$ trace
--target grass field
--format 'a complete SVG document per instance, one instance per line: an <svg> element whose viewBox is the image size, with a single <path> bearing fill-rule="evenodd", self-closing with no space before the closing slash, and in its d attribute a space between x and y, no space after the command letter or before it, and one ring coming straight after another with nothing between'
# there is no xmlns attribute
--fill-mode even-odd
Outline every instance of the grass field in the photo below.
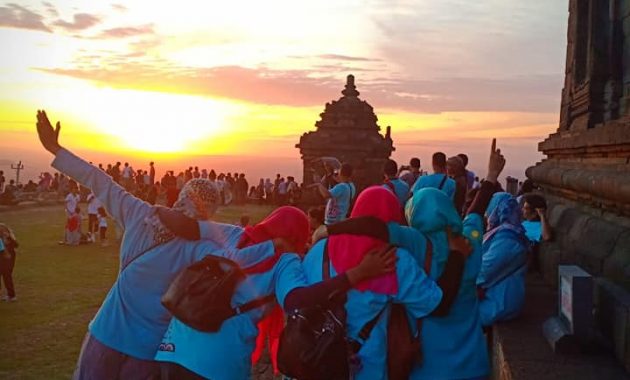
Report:
<svg viewBox="0 0 630 380"><path fill-rule="evenodd" d="M63 234L65 219L62 206L30 207L0 211L0 221L12 227L20 244L18 251L14 277L18 302L0 302L0 379L67 379L71 376L88 323L97 310L116 277L118 265L118 248L114 238L110 247L104 248L97 244L73 247L57 245ZM227 207L218 211L215 220L234 223L244 213L250 214L253 224L272 211L270 207L248 205ZM111 240L114 235L114 231L108 231Z"/></svg>

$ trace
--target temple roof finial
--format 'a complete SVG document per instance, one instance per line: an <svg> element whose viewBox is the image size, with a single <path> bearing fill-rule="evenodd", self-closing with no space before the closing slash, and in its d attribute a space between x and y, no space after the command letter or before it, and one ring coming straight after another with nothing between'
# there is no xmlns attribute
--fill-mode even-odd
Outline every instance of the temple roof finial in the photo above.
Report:
<svg viewBox="0 0 630 380"><path fill-rule="evenodd" d="M360 92L356 90L356 87L354 83L354 76L352 75L348 75L347 78L347 82L345 86L345 88L342 92L343 95L347 97L358 97L360 94Z"/></svg>

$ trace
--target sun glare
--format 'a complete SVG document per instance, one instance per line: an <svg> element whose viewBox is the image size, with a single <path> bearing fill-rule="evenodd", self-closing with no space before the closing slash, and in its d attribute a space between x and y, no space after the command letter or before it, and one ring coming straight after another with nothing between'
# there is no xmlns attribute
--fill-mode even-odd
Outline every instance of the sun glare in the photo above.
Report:
<svg viewBox="0 0 630 380"><path fill-rule="evenodd" d="M84 96L81 102L84 106L81 111L81 117L101 132L116 138L124 143L125 147L112 147L144 152L172 153L185 151L191 154L190 148L199 146L200 141L205 140L211 141L212 137L225 133L223 129L225 121L231 107L221 102L199 97L129 90L103 89L95 89ZM212 150L208 145L206 153Z"/></svg>

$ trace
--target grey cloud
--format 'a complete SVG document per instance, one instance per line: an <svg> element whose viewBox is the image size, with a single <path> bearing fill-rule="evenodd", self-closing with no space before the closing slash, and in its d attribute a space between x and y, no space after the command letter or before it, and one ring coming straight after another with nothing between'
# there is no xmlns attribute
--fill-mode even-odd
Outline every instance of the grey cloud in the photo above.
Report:
<svg viewBox="0 0 630 380"><path fill-rule="evenodd" d="M153 25L149 24L150 25L146 25L134 27L121 27L104 30L99 37L102 38L125 38L143 35L154 34Z"/></svg>
<svg viewBox="0 0 630 380"><path fill-rule="evenodd" d="M99 23L100 23L101 19L97 16L85 13L78 13L74 15L72 22L68 22L63 20L56 21L53 25L64 29L68 31L79 31L87 29Z"/></svg>
<svg viewBox="0 0 630 380"><path fill-rule="evenodd" d="M274 104L296 106L311 106L322 105L327 101L338 98L345 82L335 70L317 72L317 79L310 76L313 72L305 70L272 70L265 68L252 69L236 66L197 68L174 66L163 60L150 63L130 63L127 56L109 57L100 61L89 59L78 63L75 69L39 69L46 72L94 81L122 88L151 89L158 88L163 91L194 94L235 99L263 104ZM559 107L561 76L533 75L527 76L508 77L501 79L493 78L455 77L427 80L409 79L401 77L368 79L357 76L357 85L362 97L376 108L396 109L412 112L434 113L454 111L496 111L555 112Z"/></svg>
<svg viewBox="0 0 630 380"><path fill-rule="evenodd" d="M0 8L0 27L16 28L49 32L53 32L50 28L44 24L43 19L44 20L43 16L25 7L15 4L8 4L5 6Z"/></svg>
<svg viewBox="0 0 630 380"><path fill-rule="evenodd" d="M124 12L128 10L128 8L121 4L113 4L111 5L112 9L113 9L119 12Z"/></svg>
<svg viewBox="0 0 630 380"><path fill-rule="evenodd" d="M324 54L316 56L323 59L339 60L342 61L349 61L370 62L376 62L380 61L382 60L378 59L363 57L357 57L344 55L334 54Z"/></svg>

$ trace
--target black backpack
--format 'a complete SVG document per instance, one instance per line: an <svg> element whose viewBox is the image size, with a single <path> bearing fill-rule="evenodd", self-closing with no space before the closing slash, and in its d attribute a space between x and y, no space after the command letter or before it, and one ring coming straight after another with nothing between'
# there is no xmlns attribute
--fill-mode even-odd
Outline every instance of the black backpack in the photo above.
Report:
<svg viewBox="0 0 630 380"><path fill-rule="evenodd" d="M275 295L270 295L253 300L238 307L231 307L231 300L236 287L247 275L234 261L218 256L209 255L181 271L175 278L161 300L163 306L171 312L174 316L187 325L199 331L212 332L218 331L225 320L253 309L274 301Z"/></svg>
<svg viewBox="0 0 630 380"><path fill-rule="evenodd" d="M354 341L348 341L346 333L346 295L337 293L331 297L327 305L316 305L311 307L294 310L290 312L280 338L278 353L278 369L285 375L300 380L345 380L350 378L351 367L360 365L357 354L361 347L361 343ZM322 267L322 277L325 281L330 278L330 268L327 242L324 249ZM373 327L381 316L382 311L361 329L359 336L365 341L369 336Z"/></svg>

